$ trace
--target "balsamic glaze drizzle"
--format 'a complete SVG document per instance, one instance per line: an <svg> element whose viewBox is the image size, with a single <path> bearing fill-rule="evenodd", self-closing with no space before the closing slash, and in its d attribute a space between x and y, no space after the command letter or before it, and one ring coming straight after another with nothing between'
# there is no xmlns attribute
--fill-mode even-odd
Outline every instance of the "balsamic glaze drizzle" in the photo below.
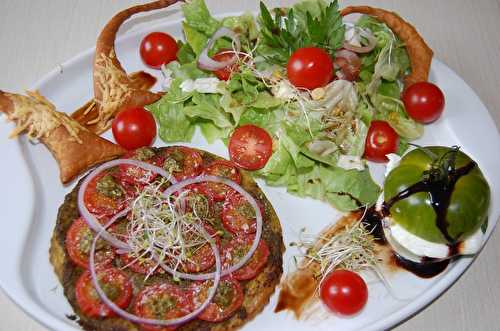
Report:
<svg viewBox="0 0 500 331"><path fill-rule="evenodd" d="M451 169L448 178L448 182L425 180L425 179L414 184L399 193L383 205L383 214L387 216L391 207L399 201L405 199L414 194L421 192L428 192L430 197L431 204L436 214L436 225L448 242L453 244L457 241L451 237L448 231L448 222L446 218L446 214L450 203L452 194L456 183L461 177L466 175L478 165L473 160L466 165L457 169Z"/></svg>

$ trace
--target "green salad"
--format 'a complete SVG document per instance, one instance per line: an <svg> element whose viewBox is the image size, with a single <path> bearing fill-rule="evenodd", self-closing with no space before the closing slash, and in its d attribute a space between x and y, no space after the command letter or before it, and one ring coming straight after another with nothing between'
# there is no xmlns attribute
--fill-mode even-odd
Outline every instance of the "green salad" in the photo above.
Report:
<svg viewBox="0 0 500 331"><path fill-rule="evenodd" d="M271 11L262 3L257 17L249 13L217 19L212 16L203 0L194 0L182 5L184 42L179 41L177 59L163 67L165 94L159 101L147 107L154 114L159 126L159 137L167 143L191 141L197 126L209 144L219 139L227 144L235 129L244 125L251 124L266 130L272 139L272 154L263 167L252 172L255 176L263 178L268 185L286 187L287 191L298 196L324 200L342 211L357 209L362 205L373 204L382 190L371 178L364 155L366 137L372 121L381 120L390 124L399 137L397 152L403 154L408 142L421 136L424 127L408 117L400 97L403 87L402 79L410 71L410 62L404 45L386 25L369 16L363 16L353 24L343 23L336 1L316 0L304 0L289 8L277 8ZM324 50L333 62L333 75L322 87L307 87L314 79L307 79L302 86L292 83L290 61L298 51L307 47ZM200 69L200 60L205 54L214 59L222 52L231 53L238 61L225 69L227 73ZM237 34L238 42L227 35L213 36L224 27ZM364 51L358 53L342 48L346 41Z"/></svg>

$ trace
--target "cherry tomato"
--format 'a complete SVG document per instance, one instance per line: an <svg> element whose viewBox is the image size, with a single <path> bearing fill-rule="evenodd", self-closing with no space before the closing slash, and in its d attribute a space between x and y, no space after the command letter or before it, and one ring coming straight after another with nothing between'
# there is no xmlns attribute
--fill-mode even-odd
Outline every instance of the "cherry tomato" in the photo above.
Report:
<svg viewBox="0 0 500 331"><path fill-rule="evenodd" d="M94 235L83 218L80 217L74 220L66 234L65 245L70 260L77 265L87 270L89 262L89 254L91 245L94 239ZM113 261L115 255L113 250L109 246L105 245L98 241L95 257L96 264L103 265L107 265Z"/></svg>
<svg viewBox="0 0 500 331"><path fill-rule="evenodd" d="M155 69L159 69L162 64L167 64L177 58L178 45L175 39L168 34L161 32L152 32L143 38L140 45L140 55L143 62L148 66Z"/></svg>
<svg viewBox="0 0 500 331"><path fill-rule="evenodd" d="M230 278L226 278L221 280L212 301L202 313L197 316L198 319L213 322L220 322L230 317L243 304L244 298L243 289L238 281ZM200 284L196 282L193 286L195 305L198 305L205 301L209 290L212 285L212 281L206 281Z"/></svg>
<svg viewBox="0 0 500 331"><path fill-rule="evenodd" d="M257 276L266 265L270 253L269 248L265 241L261 239L256 250L248 262L239 269L230 274L237 280L248 280ZM222 248L223 254L221 254L222 257L223 269L226 269L237 263L247 254L254 240L254 235L241 235L234 238L230 241L225 243Z"/></svg>
<svg viewBox="0 0 500 331"><path fill-rule="evenodd" d="M335 55L335 59L334 64L336 69L338 68L337 76L341 79L352 81L356 81L358 79L362 62L356 53L345 49L340 49L342 50L337 51Z"/></svg>
<svg viewBox="0 0 500 331"><path fill-rule="evenodd" d="M117 143L126 149L131 150L146 146L150 146L153 142L156 135L156 123L152 114L143 108L129 108L118 113L118 114L112 123L112 129L113 135Z"/></svg>
<svg viewBox="0 0 500 331"><path fill-rule="evenodd" d="M324 86L332 80L334 73L333 61L328 53L321 48L313 47L305 47L297 50L293 53L288 61L287 68L287 72L288 78L293 85L299 88L305 88L311 90Z"/></svg>
<svg viewBox="0 0 500 331"><path fill-rule="evenodd" d="M352 315L358 313L366 304L368 297L368 290L365 281L357 273L347 270L335 270L326 276L321 283L320 292L321 301L332 311L341 315Z"/></svg>
<svg viewBox="0 0 500 331"><path fill-rule="evenodd" d="M273 144L271 136L263 129L254 125L249 124L238 127L231 136L229 143L229 152L231 160L238 166L241 168L249 170L257 170L263 168L271 156L272 154L272 144Z"/></svg>
<svg viewBox="0 0 500 331"><path fill-rule="evenodd" d="M203 173L207 175L211 175L223 177L228 178L240 185L241 180L241 176L238 170L233 163L225 160L218 160L213 162L204 169ZM217 202L220 201L224 201L227 194L233 191L231 188L226 185L221 183L208 182L203 184L204 189L206 193L210 195L213 200Z"/></svg>
<svg viewBox="0 0 500 331"><path fill-rule="evenodd" d="M182 317L193 310L192 294L175 285L164 282L158 284L146 287L138 293L134 301L133 310L136 315L144 318L153 319L165 320ZM161 331L174 330L179 326L163 326L143 324L141 328L147 331Z"/></svg>
<svg viewBox="0 0 500 331"><path fill-rule="evenodd" d="M232 73L238 71L239 67L238 62L236 62L232 64L221 69L214 71L214 74L221 80L228 81ZM227 61L231 59L235 56L233 51L228 49L225 49L220 51L212 57L214 61L222 62Z"/></svg>
<svg viewBox="0 0 500 331"><path fill-rule="evenodd" d="M444 110L445 102L444 94L438 86L429 82L418 82L408 87L402 94L402 100L404 103L406 111L411 118L418 122L426 124L433 122L439 118Z"/></svg>
<svg viewBox="0 0 500 331"><path fill-rule="evenodd" d="M130 303L132 296L132 284L124 272L115 268L99 269L96 274L101 287L109 299L121 308L126 308ZM75 288L76 300L80 308L84 314L90 317L107 317L115 315L113 311L101 300L93 285L90 272L86 270L77 281Z"/></svg>
<svg viewBox="0 0 500 331"><path fill-rule="evenodd" d="M370 161L383 163L388 161L386 154L394 153L398 150L399 142L399 137L395 130L385 121L374 120L376 121L372 121L366 137L365 146L364 157Z"/></svg>

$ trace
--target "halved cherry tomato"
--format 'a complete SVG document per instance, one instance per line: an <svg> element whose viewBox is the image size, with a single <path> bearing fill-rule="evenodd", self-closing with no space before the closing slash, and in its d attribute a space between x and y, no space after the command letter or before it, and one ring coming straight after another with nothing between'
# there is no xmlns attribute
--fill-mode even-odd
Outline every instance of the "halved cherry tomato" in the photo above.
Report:
<svg viewBox="0 0 500 331"><path fill-rule="evenodd" d="M386 156L387 154L394 153L398 150L399 142L399 137L395 130L385 121L376 120L371 122L366 138L365 145L364 157L369 160L375 162L387 162L388 160Z"/></svg>
<svg viewBox="0 0 500 331"><path fill-rule="evenodd" d="M159 69L162 64L167 64L177 58L178 46L176 40L167 33L159 32L152 32L143 38L140 45L140 55L143 62L148 66L155 69Z"/></svg>
<svg viewBox="0 0 500 331"><path fill-rule="evenodd" d="M192 273L204 271L212 267L215 263L215 258L210 244L207 243L202 246L193 250L190 255L191 255L187 261L183 261L181 267L184 271L188 273ZM213 237L215 241L217 246L220 246L220 238L216 235L216 231L208 224L204 224L205 230Z"/></svg>
<svg viewBox="0 0 500 331"><path fill-rule="evenodd" d="M226 278L221 280L216 291L216 293L212 301L202 313L198 315L198 319L213 322L220 322L225 320L235 313L238 308L243 304L244 296L242 288L240 284L237 280L230 278ZM209 290L212 285L212 281L206 281L202 283L196 283L192 286L194 287L193 292L197 294L194 298L195 306L200 305L206 299Z"/></svg>
<svg viewBox="0 0 500 331"><path fill-rule="evenodd" d="M198 176L202 172L203 166L203 160L200 153L188 147L178 146L180 147L172 147L165 149L162 155L163 168L170 172L176 180L182 180Z"/></svg>
<svg viewBox="0 0 500 331"><path fill-rule="evenodd" d="M115 177L119 178L122 183L141 186L150 183L157 177L157 173L152 172L136 166L125 164L119 164L119 174ZM157 166L161 166L161 162L155 153L153 149L147 147L143 147L129 152L122 157L125 159L132 159L152 164Z"/></svg>
<svg viewBox="0 0 500 331"><path fill-rule="evenodd" d="M188 314L193 308L192 297L191 293L182 289L178 286L167 283L161 283L144 288L135 298L133 306L133 310L136 315L143 318L165 320L181 317ZM164 331L175 330L178 326L161 326L144 324L140 327L147 331Z"/></svg>
<svg viewBox="0 0 500 331"><path fill-rule="evenodd" d="M264 240L260 240L256 250L248 262L230 275L238 280L248 280L257 276L266 265L270 253L268 246ZM231 241L225 243L222 248L223 252L222 256L223 268L226 269L240 261L247 253L252 245L254 236L250 235L242 235L232 239Z"/></svg>
<svg viewBox="0 0 500 331"><path fill-rule="evenodd" d="M272 148L273 142L271 136L263 129L254 125L249 124L238 127L233 133L229 142L229 152L231 160L238 166L241 168L249 170L257 170L264 167L272 154Z"/></svg>
<svg viewBox="0 0 500 331"><path fill-rule="evenodd" d="M97 277L101 287L109 299L121 308L126 308L130 303L132 296L132 285L125 273L118 269L114 268L106 268L97 270ZM89 271L85 271L77 281L75 289L76 296L76 300L82 312L89 317L107 317L114 316L114 313L106 304L102 302L92 283L91 275Z"/></svg>
<svg viewBox="0 0 500 331"><path fill-rule="evenodd" d="M287 72L288 78L293 85L299 88L305 88L310 90L327 85L332 80L334 73L333 61L328 53L324 49L316 47L305 47L297 50L293 53L288 61L287 68Z"/></svg>
<svg viewBox="0 0 500 331"><path fill-rule="evenodd" d="M433 122L439 118L444 110L445 102L444 94L439 87L432 83L428 82L418 82L405 89L402 95L402 100L405 106L406 111L411 118L418 122L426 124Z"/></svg>
<svg viewBox="0 0 500 331"><path fill-rule="evenodd" d="M239 66L238 62L236 62L232 64L221 69L214 71L214 74L221 80L228 81L232 73L237 71L239 70ZM213 56L213 60L220 62L228 61L229 60L236 56L232 50L228 49L223 49Z"/></svg>
<svg viewBox="0 0 500 331"><path fill-rule="evenodd" d="M131 150L146 146L150 146L153 142L156 136L156 123L152 114L144 108L129 108L119 112L112 123L112 130L113 136L119 145L126 149Z"/></svg>
<svg viewBox="0 0 500 331"><path fill-rule="evenodd" d="M336 52L334 64L335 68L338 69L337 74L338 78L350 81L355 81L358 79L362 62L358 55L354 52L345 49L341 49Z"/></svg>
<svg viewBox="0 0 500 331"><path fill-rule="evenodd" d="M335 270L326 276L321 283L320 292L320 296L322 300L329 309L341 315L352 315L358 313L366 304L368 297L368 290L365 282L357 273L347 270Z"/></svg>
<svg viewBox="0 0 500 331"><path fill-rule="evenodd" d="M228 161L222 160L218 160L213 162L204 169L203 173L207 175L211 175L223 177L230 179L238 184L241 182L241 178L240 174L238 170L233 163ZM227 193L233 191L231 188L226 185L221 183L208 182L203 184L205 188L207 193L210 194L214 201L224 201Z"/></svg>
<svg viewBox="0 0 500 331"><path fill-rule="evenodd" d="M254 208L251 205L242 195L237 192L232 192L226 196L221 216L224 227L231 232L237 234L242 233L247 234L256 232L256 217ZM262 206L259 205L262 214L264 214Z"/></svg>
<svg viewBox="0 0 500 331"><path fill-rule="evenodd" d="M124 187L118 183L109 172L104 171L91 179L84 193L84 202L88 210L100 219L105 219L114 215L126 207L127 193Z"/></svg>
<svg viewBox="0 0 500 331"><path fill-rule="evenodd" d="M83 268L88 269L90 248L94 239L94 234L88 226L84 219L80 217L74 220L66 234L65 245L68 254L72 262ZM113 250L108 246L98 241L95 256L95 263L101 265L108 265L113 261L115 254Z"/></svg>

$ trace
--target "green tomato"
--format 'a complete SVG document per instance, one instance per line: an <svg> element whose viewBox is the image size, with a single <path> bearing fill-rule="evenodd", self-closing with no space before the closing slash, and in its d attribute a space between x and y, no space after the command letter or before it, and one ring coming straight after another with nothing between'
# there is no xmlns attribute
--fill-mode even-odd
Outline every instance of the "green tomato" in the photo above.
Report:
<svg viewBox="0 0 500 331"><path fill-rule="evenodd" d="M462 241L479 229L487 219L490 200L490 188L477 164L466 174L460 177L449 191L451 195L449 204L446 209L444 218L438 218L435 207L432 203L432 196L430 191L425 191L414 193L392 204L389 211L394 221L409 232L425 240L437 243L452 244ZM425 176L424 172L431 169L434 159L427 153L419 148L410 152L403 157L398 167L392 170L387 177L384 184L384 199L386 203L414 184L421 183ZM472 159L458 150L455 165L456 170L471 164ZM434 146L424 148L440 158L452 148ZM440 190L442 182L437 182L438 192L446 194L446 190Z"/></svg>

